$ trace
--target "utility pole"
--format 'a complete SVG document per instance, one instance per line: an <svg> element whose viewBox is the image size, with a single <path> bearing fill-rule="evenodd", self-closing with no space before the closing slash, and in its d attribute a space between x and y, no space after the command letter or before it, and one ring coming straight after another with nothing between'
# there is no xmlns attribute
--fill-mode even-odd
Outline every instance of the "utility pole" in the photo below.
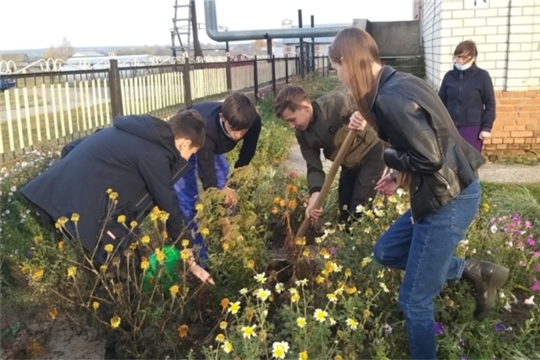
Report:
<svg viewBox="0 0 540 360"><path fill-rule="evenodd" d="M190 0L190 13L191 21L193 36L193 44L194 54L195 58L199 56L203 58L204 58L201 46L199 41L198 34L198 24L196 14L196 9L195 0Z"/></svg>

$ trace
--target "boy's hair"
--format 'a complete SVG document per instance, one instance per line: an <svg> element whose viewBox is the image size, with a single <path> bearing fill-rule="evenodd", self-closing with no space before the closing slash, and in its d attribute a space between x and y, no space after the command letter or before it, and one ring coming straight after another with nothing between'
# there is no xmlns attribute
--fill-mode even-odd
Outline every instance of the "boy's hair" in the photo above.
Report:
<svg viewBox="0 0 540 360"><path fill-rule="evenodd" d="M242 130L249 129L258 115L256 108L252 101L245 95L239 92L233 92L224 99L221 112L223 116L227 121L233 130Z"/></svg>
<svg viewBox="0 0 540 360"><path fill-rule="evenodd" d="M199 112L193 109L184 109L179 112L170 118L168 122L175 138L183 138L191 140L193 147L201 148L204 144L205 140L206 132L205 124Z"/></svg>
<svg viewBox="0 0 540 360"><path fill-rule="evenodd" d="M289 85L285 85L279 92L275 100L274 110L277 117L281 118L283 114L287 109L293 112L299 110L303 101L310 102L310 98L303 88L297 85L291 84Z"/></svg>

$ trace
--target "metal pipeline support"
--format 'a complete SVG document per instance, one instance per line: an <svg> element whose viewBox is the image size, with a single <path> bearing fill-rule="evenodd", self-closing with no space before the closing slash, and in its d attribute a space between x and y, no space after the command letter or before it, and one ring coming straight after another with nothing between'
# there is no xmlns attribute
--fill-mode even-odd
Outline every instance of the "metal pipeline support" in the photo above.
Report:
<svg viewBox="0 0 540 360"><path fill-rule="evenodd" d="M210 38L215 41L221 42L226 41L238 41L264 39L302 38L317 37L331 37L336 35L343 28L342 26L309 28L297 29L299 28L283 29L251 30L231 31L219 32L218 27L217 16L215 0L204 0L206 34Z"/></svg>

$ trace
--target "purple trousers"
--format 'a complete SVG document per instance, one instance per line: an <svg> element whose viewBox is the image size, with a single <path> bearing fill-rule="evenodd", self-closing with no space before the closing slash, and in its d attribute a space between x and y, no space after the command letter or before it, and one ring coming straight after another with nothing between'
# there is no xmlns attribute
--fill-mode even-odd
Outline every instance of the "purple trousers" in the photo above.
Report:
<svg viewBox="0 0 540 360"><path fill-rule="evenodd" d="M481 131L481 125L474 125L472 126L465 126L457 128L460 135L471 145L479 152L482 152L483 141L479 139L479 135Z"/></svg>

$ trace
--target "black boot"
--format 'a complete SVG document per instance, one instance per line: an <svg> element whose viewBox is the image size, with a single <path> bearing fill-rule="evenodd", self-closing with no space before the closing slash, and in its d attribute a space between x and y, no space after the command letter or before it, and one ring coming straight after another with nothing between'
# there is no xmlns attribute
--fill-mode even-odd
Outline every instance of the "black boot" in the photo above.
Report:
<svg viewBox="0 0 540 360"><path fill-rule="evenodd" d="M471 259L466 259L462 279L466 281L470 286L476 301L476 307L473 314L474 318L479 321L484 320L494 304L496 296L496 288L502 286L505 282L509 273L509 269L499 265L488 262Z"/></svg>

